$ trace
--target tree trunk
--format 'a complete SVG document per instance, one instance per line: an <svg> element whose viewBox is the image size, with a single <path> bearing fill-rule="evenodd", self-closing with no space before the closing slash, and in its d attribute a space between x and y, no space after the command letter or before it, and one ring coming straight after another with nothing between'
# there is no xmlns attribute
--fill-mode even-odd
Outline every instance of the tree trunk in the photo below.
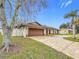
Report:
<svg viewBox="0 0 79 59"><path fill-rule="evenodd" d="M2 24L3 36L3 40L2 44L1 51L2 52L6 50L8 53L9 47L10 43L11 44L10 40L11 34L10 36L11 33L9 27L8 28L7 24L8 26L5 14L5 0L1 0L0 3L0 19Z"/></svg>
<svg viewBox="0 0 79 59"><path fill-rule="evenodd" d="M76 35L75 24L73 24L73 38L76 38Z"/></svg>
<svg viewBox="0 0 79 59"><path fill-rule="evenodd" d="M11 40L10 42L11 36L11 32L10 27L9 29L8 27L4 29L3 32L3 37L2 48L1 52L2 50L2 52L6 50L8 53L9 49L10 44L11 46Z"/></svg>

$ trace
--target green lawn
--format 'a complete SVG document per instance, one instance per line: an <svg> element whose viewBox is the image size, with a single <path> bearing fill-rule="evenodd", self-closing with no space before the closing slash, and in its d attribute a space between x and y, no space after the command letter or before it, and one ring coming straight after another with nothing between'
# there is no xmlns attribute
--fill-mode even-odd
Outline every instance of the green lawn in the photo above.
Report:
<svg viewBox="0 0 79 59"><path fill-rule="evenodd" d="M62 35L66 36L73 37L73 34L57 34L58 36ZM79 36L79 33L77 33L76 36Z"/></svg>
<svg viewBox="0 0 79 59"><path fill-rule="evenodd" d="M71 37L65 37L66 40L74 41L75 42L79 42L79 37L76 37L75 39Z"/></svg>
<svg viewBox="0 0 79 59"><path fill-rule="evenodd" d="M50 34L48 35L46 36L64 36L73 37L73 34ZM78 33L75 35L79 37L79 33Z"/></svg>
<svg viewBox="0 0 79 59"><path fill-rule="evenodd" d="M72 59L72 58L66 55L51 48L46 45L43 44L34 40L30 39L29 38L25 39L22 37L13 37L12 40L13 43L15 44L15 43L19 45L20 47L19 46L19 51L16 53L4 53L0 55L0 59ZM0 36L0 44L1 46L2 39ZM18 49L17 46L16 49Z"/></svg>

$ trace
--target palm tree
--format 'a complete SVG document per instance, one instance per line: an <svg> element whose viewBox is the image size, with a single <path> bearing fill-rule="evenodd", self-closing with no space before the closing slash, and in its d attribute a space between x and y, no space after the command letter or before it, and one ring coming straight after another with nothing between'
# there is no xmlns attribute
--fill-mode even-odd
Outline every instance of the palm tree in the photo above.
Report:
<svg viewBox="0 0 79 59"><path fill-rule="evenodd" d="M75 26L76 24L74 22L77 15L77 11L73 11L69 13L65 15L64 14L64 18L72 18L72 22L71 20L73 31L73 38L76 38L76 33Z"/></svg>

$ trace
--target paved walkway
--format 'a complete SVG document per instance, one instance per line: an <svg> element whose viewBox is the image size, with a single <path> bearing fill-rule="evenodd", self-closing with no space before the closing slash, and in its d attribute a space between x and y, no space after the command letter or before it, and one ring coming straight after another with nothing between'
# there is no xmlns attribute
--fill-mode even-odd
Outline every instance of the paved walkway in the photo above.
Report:
<svg viewBox="0 0 79 59"><path fill-rule="evenodd" d="M39 41L51 47L52 48L56 49L56 50L64 53L65 54L70 56L75 59L79 59L79 43L78 42L74 42L63 39L63 37L61 36L53 36L55 37L51 36L39 36L37 37L30 37L33 39L37 41Z"/></svg>

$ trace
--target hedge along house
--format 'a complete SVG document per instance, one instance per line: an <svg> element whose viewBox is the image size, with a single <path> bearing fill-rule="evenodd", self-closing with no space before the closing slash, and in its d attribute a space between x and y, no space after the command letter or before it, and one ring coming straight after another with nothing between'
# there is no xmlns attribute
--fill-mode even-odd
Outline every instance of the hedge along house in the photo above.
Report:
<svg viewBox="0 0 79 59"><path fill-rule="evenodd" d="M20 24L15 25L14 29L13 30L12 36L21 36L25 37L30 36L42 36L52 34L58 34L58 29L52 28L53 27L44 26L37 22L30 22L26 24L23 23L22 25L22 23Z"/></svg>

